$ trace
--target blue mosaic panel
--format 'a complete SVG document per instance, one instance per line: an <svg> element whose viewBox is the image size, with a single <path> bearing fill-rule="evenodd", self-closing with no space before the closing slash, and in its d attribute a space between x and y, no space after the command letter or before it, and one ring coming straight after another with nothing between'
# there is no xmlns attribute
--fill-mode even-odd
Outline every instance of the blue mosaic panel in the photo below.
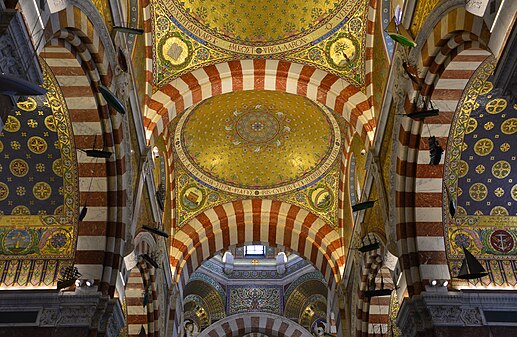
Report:
<svg viewBox="0 0 517 337"><path fill-rule="evenodd" d="M492 85L489 78L479 96L469 118L464 138L459 170L459 192L458 203L459 213L463 215L517 215L517 176L516 159L517 142L515 140L515 134L517 130L517 101L510 101L506 98L499 96L497 90L490 90Z"/></svg>

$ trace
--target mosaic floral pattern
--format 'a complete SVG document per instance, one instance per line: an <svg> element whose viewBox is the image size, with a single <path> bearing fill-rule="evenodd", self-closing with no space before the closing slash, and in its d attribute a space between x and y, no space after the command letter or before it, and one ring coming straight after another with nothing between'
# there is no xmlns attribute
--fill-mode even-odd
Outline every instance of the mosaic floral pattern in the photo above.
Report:
<svg viewBox="0 0 517 337"><path fill-rule="evenodd" d="M76 162L70 123L60 93L56 92L58 86L49 69L44 66L44 87L48 89L48 94L44 96L29 97L26 101L18 102L13 114L8 117L4 130L0 135L0 172L4 179L0 186L0 215L18 215L23 205L23 215L50 215L60 206L65 205L64 212L56 215L64 217L58 220L62 223L70 223L75 211L77 183L77 177Z"/></svg>
<svg viewBox="0 0 517 337"><path fill-rule="evenodd" d="M61 269L71 265L73 261L77 230L78 204L78 189L77 162L71 126L65 104L57 82L46 64L42 62L44 86L48 91L45 96L33 97L18 103L17 107L9 117L7 126L0 135L0 172L6 183L0 183L0 255L9 255L9 260L0 260L0 285L5 286L29 287L54 286Z"/></svg>
<svg viewBox="0 0 517 337"><path fill-rule="evenodd" d="M283 291L282 286L227 286L228 312L229 315L236 314L242 312L254 312L258 311L263 312L269 312L282 315L283 311Z"/></svg>

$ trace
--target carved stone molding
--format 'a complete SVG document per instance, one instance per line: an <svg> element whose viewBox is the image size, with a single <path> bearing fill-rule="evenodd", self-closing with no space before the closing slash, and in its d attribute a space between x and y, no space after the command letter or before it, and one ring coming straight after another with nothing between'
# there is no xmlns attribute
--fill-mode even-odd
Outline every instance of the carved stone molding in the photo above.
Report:
<svg viewBox="0 0 517 337"><path fill-rule="evenodd" d="M480 327L488 325L483 312L490 311L517 311L517 293L508 291L484 291L483 290L466 292L428 291L409 299L404 300L397 318L396 323L402 331L402 336L409 337L417 336L427 330L443 327Z"/></svg>
<svg viewBox="0 0 517 337"><path fill-rule="evenodd" d="M11 322L0 324L0 329L6 325L12 328L19 326L51 327L56 328L83 327L96 330L103 333L108 337L116 337L124 325L124 317L120 303L117 299L111 299L92 289L83 290L80 288L75 292L65 293L31 292L11 294L2 294L2 300L0 303L0 316L3 311L17 312L17 310L38 312L37 319L33 322L26 322L22 324Z"/></svg>
<svg viewBox="0 0 517 337"><path fill-rule="evenodd" d="M34 49L23 20L21 13L17 12L10 21L8 26L4 33L0 35L0 72L12 75L18 76L31 82L41 84L43 80L40 67L35 54ZM3 13L2 6L0 8L0 17Z"/></svg>

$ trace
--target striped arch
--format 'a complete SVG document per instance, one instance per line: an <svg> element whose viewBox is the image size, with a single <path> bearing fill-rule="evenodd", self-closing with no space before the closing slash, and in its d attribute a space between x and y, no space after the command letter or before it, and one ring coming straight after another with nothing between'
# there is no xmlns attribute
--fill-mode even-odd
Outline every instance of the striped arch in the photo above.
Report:
<svg viewBox="0 0 517 337"><path fill-rule="evenodd" d="M146 55L146 112L144 118L148 141L154 145L155 138L161 134L169 122L179 113L204 99L224 93L243 90L276 90L302 95L326 105L337 113L344 116L362 138L367 149L373 139L376 123L373 111L373 48L375 12L377 0L370 0L366 30L365 79L366 95L354 86L337 76L312 67L285 61L267 59L235 60L198 69L177 78L153 93L153 52L152 24L150 0L141 0L144 24L144 36Z"/></svg>
<svg viewBox="0 0 517 337"><path fill-rule="evenodd" d="M401 265L407 281L409 296L419 294L432 279L450 279L444 249L442 218L441 220L443 164L432 166L428 165L430 160L427 138L423 136L423 121L414 121L409 118L400 117L397 121L400 127L395 129L398 135L396 170L396 192L397 236ZM431 98L440 110L440 116L424 119L444 149L450 126L456 106L470 75L489 54L486 50L490 35L487 27L482 18L476 17L465 11L463 1L457 1L443 2L433 12L417 38L418 47L412 51L409 58L416 59L419 75L424 83L421 90L414 89L405 96L404 108L406 113L412 112L412 101L417 98L427 101Z"/></svg>
<svg viewBox="0 0 517 337"><path fill-rule="evenodd" d="M83 152L77 151L80 195L80 204L88 204L88 212L85 219L80 223L75 264L83 275L87 275L99 282L101 291L113 297L124 245L124 208L126 204L126 188L129 178L126 174L126 158L123 143L123 121L121 116L110 110L97 89L100 84L113 88L113 70L108 55L107 48L113 49L113 45L105 46L101 35L107 33L106 28L93 23L89 17L76 6L72 5L58 13L51 14L44 31L45 43L40 55L48 63L61 87L70 115L77 149L90 149L94 145L115 154L107 160L86 157Z"/></svg>
<svg viewBox="0 0 517 337"><path fill-rule="evenodd" d="M176 232L171 243L170 260L173 276L180 284L185 285L191 275L201 264L215 253L225 249L232 245L260 242L272 246L282 245L311 261L324 276L330 287L334 284L339 284L345 263L345 259L342 239L336 231L315 215L299 207L281 201L271 200L253 199L255 200L240 200L214 207L198 215Z"/></svg>
<svg viewBox="0 0 517 337"><path fill-rule="evenodd" d="M230 92L246 90L271 90L287 92L304 96L327 106L343 117L352 125L368 147L373 137L375 126L375 119L369 102L366 96L355 87L336 76L311 67L285 61L258 59L253 60L239 60L222 63L201 68L179 77L163 87L147 99L147 107L144 119L148 139L154 142L154 138L161 134L167 125L175 116L194 104L211 97Z"/></svg>
<svg viewBox="0 0 517 337"><path fill-rule="evenodd" d="M282 316L270 313L240 313L228 317L211 326L200 333L197 337L229 337L252 336L287 337L313 337L311 333L300 325Z"/></svg>
<svg viewBox="0 0 517 337"><path fill-rule="evenodd" d="M159 336L159 332L160 328L159 323L159 306L156 282L155 281L155 269L146 261L139 257L135 267L131 270L128 284L126 286L126 292L128 337L137 337L140 332L142 326L144 326L149 337ZM155 248L156 243L152 235L146 232L141 232L135 236L135 247L134 254L138 256L145 254L151 255Z"/></svg>
<svg viewBox="0 0 517 337"><path fill-rule="evenodd" d="M358 299L356 313L356 331L355 335L359 337L378 336L382 334L387 334L389 318L389 314L390 296L374 297L368 299L365 295L366 291L372 288L372 283L375 283L375 289L381 289L381 282L385 289L394 289L394 283L392 279L391 274L388 268L382 265L383 261L383 255L384 246L374 251L366 253L364 257L358 292Z"/></svg>

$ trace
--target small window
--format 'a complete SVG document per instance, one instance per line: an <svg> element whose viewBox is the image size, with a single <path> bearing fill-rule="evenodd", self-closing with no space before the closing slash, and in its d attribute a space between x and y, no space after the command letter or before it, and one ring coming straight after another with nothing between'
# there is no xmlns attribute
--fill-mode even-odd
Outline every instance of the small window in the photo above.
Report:
<svg viewBox="0 0 517 337"><path fill-rule="evenodd" d="M250 245L244 247L244 256L247 257L264 257L265 255L265 246L261 245Z"/></svg>

